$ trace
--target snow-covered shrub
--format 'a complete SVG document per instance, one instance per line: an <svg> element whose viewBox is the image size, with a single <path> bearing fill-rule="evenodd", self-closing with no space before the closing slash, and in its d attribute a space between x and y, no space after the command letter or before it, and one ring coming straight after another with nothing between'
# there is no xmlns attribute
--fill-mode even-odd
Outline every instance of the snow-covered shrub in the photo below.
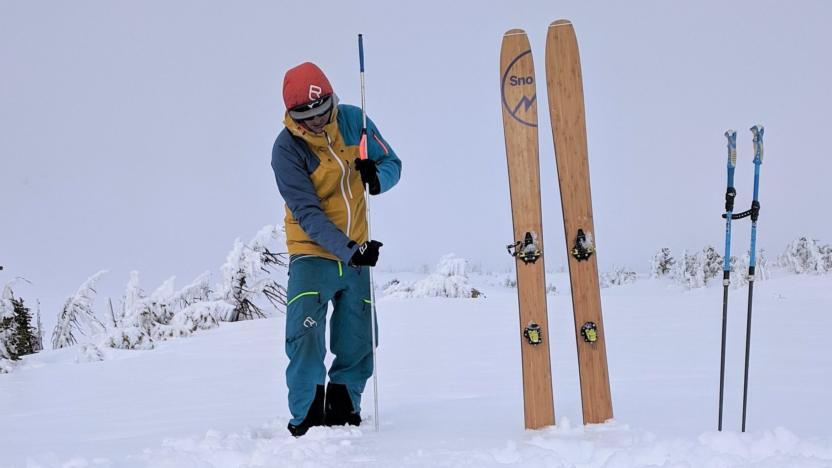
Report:
<svg viewBox="0 0 832 468"><path fill-rule="evenodd" d="M15 367L15 363L9 359L2 357L3 351L3 346L0 342L0 374L7 374L13 371Z"/></svg>
<svg viewBox="0 0 832 468"><path fill-rule="evenodd" d="M105 344L110 347L118 349L142 349L146 350L155 348L150 331L135 326L124 328L120 328L110 331L106 338Z"/></svg>
<svg viewBox="0 0 832 468"><path fill-rule="evenodd" d="M218 327L223 318L228 316L233 312L234 306L224 301L212 301L198 302L189 306L178 312L174 316L171 324L176 326L193 332L197 330L204 330Z"/></svg>
<svg viewBox="0 0 832 468"><path fill-rule="evenodd" d="M414 289L413 283L409 282L401 281L397 279L393 279L387 283L381 288L384 295L398 297L412 297Z"/></svg>
<svg viewBox="0 0 832 468"><path fill-rule="evenodd" d="M213 291L210 286L210 272L206 271L189 284L173 294L173 301L176 306L183 309L193 304L205 301L211 301Z"/></svg>
<svg viewBox="0 0 832 468"><path fill-rule="evenodd" d="M748 284L748 271L750 260L750 252L746 252L739 258L731 256L731 283L732 287L736 288L744 286ZM767 280L771 278L771 274L764 248L760 249L757 254L755 269L755 282Z"/></svg>
<svg viewBox="0 0 832 468"><path fill-rule="evenodd" d="M97 345L90 343L84 343L79 346L77 354L75 358L75 362L78 363L95 362L104 361L105 357L104 353Z"/></svg>
<svg viewBox="0 0 832 468"><path fill-rule="evenodd" d="M427 277L412 284L407 284L403 282L392 284L384 290L384 294L401 297L438 297L461 298L473 298L480 297L482 293L470 285L467 270L467 261L451 253L442 257L434 272Z"/></svg>
<svg viewBox="0 0 832 468"><path fill-rule="evenodd" d="M160 324L168 324L174 315L174 309L178 302L174 292L175 277L171 277L156 289L151 295L147 297L146 305L154 322Z"/></svg>
<svg viewBox="0 0 832 468"><path fill-rule="evenodd" d="M722 257L712 246L707 246L700 251L694 254L689 254L686 250L677 260L671 273L672 278L677 282L689 289L704 287L711 283L715 278L721 278L722 268Z"/></svg>
<svg viewBox="0 0 832 468"><path fill-rule="evenodd" d="M663 248L655 254L652 260L650 270L650 276L653 278L661 278L669 276L673 270L676 261L672 255L670 249L665 247Z"/></svg>
<svg viewBox="0 0 832 468"><path fill-rule="evenodd" d="M516 289L517 287L517 280L515 274L509 274L501 278L503 279L496 284L505 288ZM546 294L556 295L558 290L555 284L547 282L546 287Z"/></svg>
<svg viewBox="0 0 832 468"><path fill-rule="evenodd" d="M619 267L612 272L606 272L599 275L600 288L608 288L614 286L618 286L633 283L637 281L638 277L637 273L623 267Z"/></svg>
<svg viewBox="0 0 832 468"><path fill-rule="evenodd" d="M779 259L779 265L792 273L801 274L824 274L832 272L832 246L820 244L818 240L805 237L800 237L789 244L784 252Z"/></svg>
<svg viewBox="0 0 832 468"><path fill-rule="evenodd" d="M104 332L106 328L97 318L92 308L92 304L97 294L95 286L98 281L107 271L100 271L89 278L81 285L76 293L67 299L58 317L58 321L52 335L53 350L73 345L77 342L76 332L82 335L91 336Z"/></svg>

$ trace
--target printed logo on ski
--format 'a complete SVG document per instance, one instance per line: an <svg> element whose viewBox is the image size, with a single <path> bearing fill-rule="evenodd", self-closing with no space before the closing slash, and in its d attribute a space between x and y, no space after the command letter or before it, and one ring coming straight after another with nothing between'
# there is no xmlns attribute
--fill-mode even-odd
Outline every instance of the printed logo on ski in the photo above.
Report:
<svg viewBox="0 0 832 468"><path fill-rule="evenodd" d="M536 91L531 51L531 49L521 53L511 61L503 74L501 86L501 90L503 105L508 113L516 120L522 124L531 127L537 127L536 100Z"/></svg>

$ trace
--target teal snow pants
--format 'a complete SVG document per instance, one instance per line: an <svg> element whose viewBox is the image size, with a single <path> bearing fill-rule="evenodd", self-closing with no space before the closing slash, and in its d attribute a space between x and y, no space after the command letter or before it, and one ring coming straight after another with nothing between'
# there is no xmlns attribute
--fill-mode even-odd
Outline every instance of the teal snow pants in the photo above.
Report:
<svg viewBox="0 0 832 468"><path fill-rule="evenodd" d="M286 372L289 406L292 417L290 424L298 425L305 419L315 396L317 385L325 385L326 327L328 302L332 302L333 308L330 325L330 349L334 357L329 373L329 382L345 385L349 392L354 412L360 413L361 394L373 372L371 313L369 271L367 267L350 267L341 262L309 255L292 256L288 270L288 275L285 347L289 362Z"/></svg>

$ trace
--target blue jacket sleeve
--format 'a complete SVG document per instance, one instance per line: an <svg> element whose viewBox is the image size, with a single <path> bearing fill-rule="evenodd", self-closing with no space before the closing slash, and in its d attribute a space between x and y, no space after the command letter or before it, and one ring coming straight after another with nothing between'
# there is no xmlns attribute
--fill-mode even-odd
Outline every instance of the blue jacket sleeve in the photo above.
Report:
<svg viewBox="0 0 832 468"><path fill-rule="evenodd" d="M370 118L367 118L367 142L368 157L376 162L378 171L381 193L385 192L397 184L400 178L402 164L392 148L384 139L376 126Z"/></svg>
<svg viewBox="0 0 832 468"><path fill-rule="evenodd" d="M357 246L347 247L350 240L329 218L322 209L302 157L292 148L278 144L274 145L271 163L279 191L290 211L301 227L312 240L325 249L345 262L349 262Z"/></svg>

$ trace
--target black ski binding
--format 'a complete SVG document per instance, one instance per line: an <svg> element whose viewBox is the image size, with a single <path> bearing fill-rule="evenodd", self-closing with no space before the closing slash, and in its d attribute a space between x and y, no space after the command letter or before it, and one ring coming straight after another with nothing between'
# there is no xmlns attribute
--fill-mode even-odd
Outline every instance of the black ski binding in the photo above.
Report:
<svg viewBox="0 0 832 468"><path fill-rule="evenodd" d="M581 327L580 332L581 336L583 337L585 342L592 343L596 342L598 339L597 325L593 322L587 322Z"/></svg>
<svg viewBox="0 0 832 468"><path fill-rule="evenodd" d="M534 263L542 254L537 242L537 234L533 232L526 232L523 241L517 241L513 244L507 245L508 253L513 257L521 259L525 264Z"/></svg>
<svg viewBox="0 0 832 468"><path fill-rule="evenodd" d="M594 252L595 249L591 233L586 235L582 229L579 229L576 237L575 244L571 251L572 256L579 261L584 261L589 259Z"/></svg>
<svg viewBox="0 0 832 468"><path fill-rule="evenodd" d="M542 343L541 329L539 325L534 322L530 322L524 330L523 335L528 340L529 344L534 345L538 345Z"/></svg>

